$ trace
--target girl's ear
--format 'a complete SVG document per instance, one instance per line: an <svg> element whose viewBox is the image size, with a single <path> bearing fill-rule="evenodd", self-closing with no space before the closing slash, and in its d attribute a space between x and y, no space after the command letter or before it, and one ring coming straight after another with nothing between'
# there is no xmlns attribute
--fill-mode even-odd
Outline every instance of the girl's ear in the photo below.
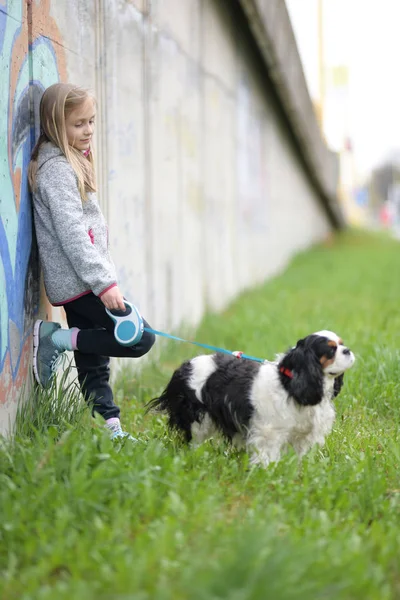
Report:
<svg viewBox="0 0 400 600"><path fill-rule="evenodd" d="M281 371L282 367L286 372L291 372L291 377L280 371L280 375L281 383L289 394L300 404L304 406L313 406L321 403L323 392L323 378L322 367L315 354L304 344L304 340L300 340L297 344L282 360L278 367Z"/></svg>
<svg viewBox="0 0 400 600"><path fill-rule="evenodd" d="M344 374L342 374L335 378L334 383L334 392L333 397L337 397L339 394L344 383Z"/></svg>

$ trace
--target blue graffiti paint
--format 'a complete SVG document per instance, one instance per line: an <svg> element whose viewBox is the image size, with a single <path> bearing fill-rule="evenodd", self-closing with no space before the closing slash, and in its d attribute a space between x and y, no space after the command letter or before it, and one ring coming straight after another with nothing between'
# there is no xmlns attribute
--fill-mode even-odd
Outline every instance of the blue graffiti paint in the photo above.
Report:
<svg viewBox="0 0 400 600"><path fill-rule="evenodd" d="M32 103L37 110L43 89L59 80L56 56L50 40L45 37L38 38L26 51L25 57L20 62L20 49L15 49L21 34L23 0L0 7L0 139L7 143L0 146L0 377L9 354L13 381L17 375L25 342L31 331L32 320L37 311L39 276L35 244L32 243L32 211L27 179L27 172L33 141L35 137L35 123L31 122ZM30 81L29 61L37 61L39 81ZM16 84L14 96L10 98L12 75ZM13 178L19 169L21 173L20 181L13 182ZM8 129L11 121L11 137ZM9 15L8 7L14 14ZM15 63L19 70L15 73Z"/></svg>

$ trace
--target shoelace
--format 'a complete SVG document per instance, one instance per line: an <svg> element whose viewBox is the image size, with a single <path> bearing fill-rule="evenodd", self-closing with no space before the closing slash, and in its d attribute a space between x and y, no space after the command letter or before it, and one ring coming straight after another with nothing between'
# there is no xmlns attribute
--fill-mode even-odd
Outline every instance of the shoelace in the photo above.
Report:
<svg viewBox="0 0 400 600"><path fill-rule="evenodd" d="M66 357L65 352L60 352L59 350L55 349L52 357L49 363L49 365L52 375L54 375L61 365L64 364Z"/></svg>
<svg viewBox="0 0 400 600"><path fill-rule="evenodd" d="M120 429L113 432L111 438L113 439L121 437L126 437L130 435L129 433L125 432L121 429Z"/></svg>
<svg viewBox="0 0 400 600"><path fill-rule="evenodd" d="M107 429L109 429L111 434L111 440L113 440L121 438L127 438L133 441L137 441L137 439L132 436L128 432L124 432L121 428L122 427L116 427L114 430L111 425L111 427L106 425Z"/></svg>

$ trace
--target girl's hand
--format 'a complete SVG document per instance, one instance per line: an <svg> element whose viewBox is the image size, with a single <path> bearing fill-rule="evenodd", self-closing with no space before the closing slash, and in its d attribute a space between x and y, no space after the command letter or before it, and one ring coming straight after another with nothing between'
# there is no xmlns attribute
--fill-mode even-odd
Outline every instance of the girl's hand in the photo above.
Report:
<svg viewBox="0 0 400 600"><path fill-rule="evenodd" d="M111 310L125 310L125 306L123 296L119 290L118 286L114 286L114 287L105 292L100 298L107 309Z"/></svg>

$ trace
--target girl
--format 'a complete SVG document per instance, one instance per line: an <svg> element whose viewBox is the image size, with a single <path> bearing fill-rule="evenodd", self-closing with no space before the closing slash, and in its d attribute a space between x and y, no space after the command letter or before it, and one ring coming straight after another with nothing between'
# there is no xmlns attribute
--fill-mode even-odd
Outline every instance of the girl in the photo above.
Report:
<svg viewBox="0 0 400 600"><path fill-rule="evenodd" d="M28 175L33 197L34 220L47 297L54 306L64 306L70 329L62 329L59 323L36 321L34 329L33 367L36 380L42 387L48 387L55 373L59 357L66 350L73 351L82 395L104 419L113 439L132 437L121 429L119 408L115 405L110 384L109 357L140 357L150 350L156 340L152 334L145 332L140 342L131 348L118 345L113 335L114 325L104 308L125 310L122 294L118 286L115 268L108 250L108 233L106 224L95 196L96 187L91 143L95 124L95 100L88 92L70 84L58 83L47 88L42 97L40 105L41 134L32 154ZM150 326L144 321L145 328Z"/></svg>

